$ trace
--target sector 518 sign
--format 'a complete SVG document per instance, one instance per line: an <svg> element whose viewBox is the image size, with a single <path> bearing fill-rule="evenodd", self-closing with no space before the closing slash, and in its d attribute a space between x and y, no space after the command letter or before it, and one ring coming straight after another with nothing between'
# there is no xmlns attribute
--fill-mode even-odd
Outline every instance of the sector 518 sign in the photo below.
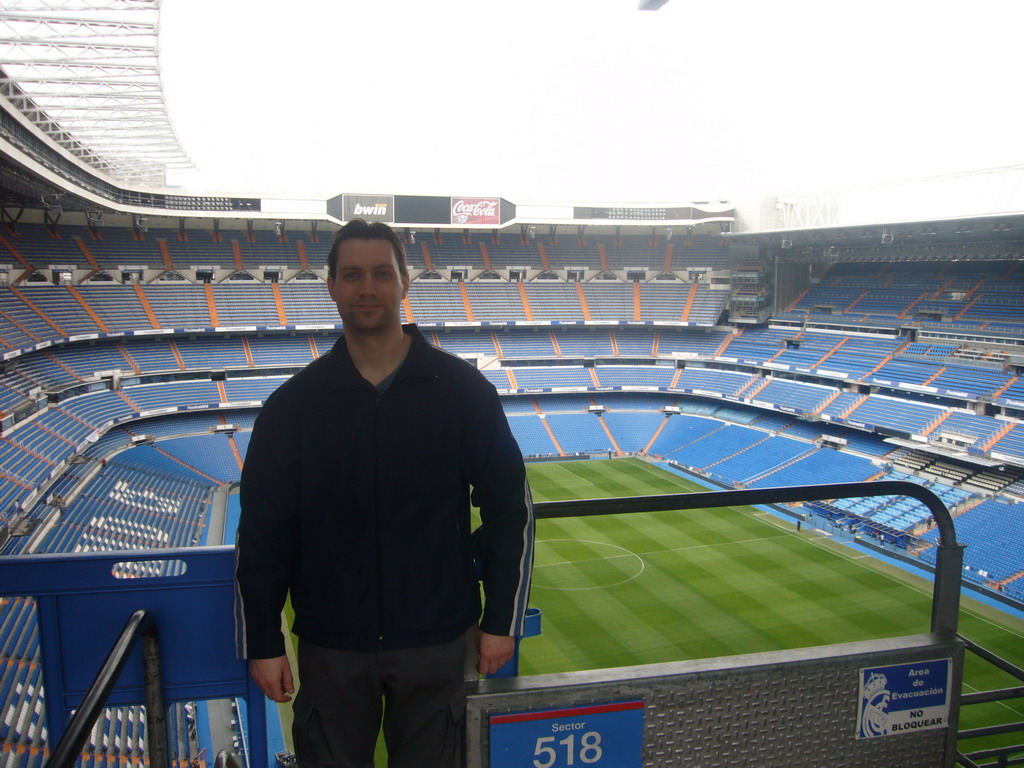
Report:
<svg viewBox="0 0 1024 768"><path fill-rule="evenodd" d="M643 741L643 701L629 701L561 709L494 715L490 717L490 768L565 768L569 766L596 766L600 768L641 768Z"/></svg>

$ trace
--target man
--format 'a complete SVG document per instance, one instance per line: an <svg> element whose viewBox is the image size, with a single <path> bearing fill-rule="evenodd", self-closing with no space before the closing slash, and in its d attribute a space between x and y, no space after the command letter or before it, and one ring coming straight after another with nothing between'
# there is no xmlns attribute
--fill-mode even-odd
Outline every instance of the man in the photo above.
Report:
<svg viewBox="0 0 1024 768"><path fill-rule="evenodd" d="M287 702L294 688L279 616L290 592L302 685L294 704L293 736L299 766L372 768L375 741L382 722L391 767L442 768L461 764L467 641L475 638L476 670L487 675L507 663L523 630L533 553L533 514L522 458L494 389L472 365L430 345L414 325L401 325L400 306L410 287L403 244L389 226L355 219L340 230L329 254L328 289L342 319L344 333L332 350L291 378L267 399L253 430L242 475L237 557L239 640L254 680L272 701ZM480 508L481 528L471 534L470 500ZM482 562L483 605L473 556Z"/></svg>

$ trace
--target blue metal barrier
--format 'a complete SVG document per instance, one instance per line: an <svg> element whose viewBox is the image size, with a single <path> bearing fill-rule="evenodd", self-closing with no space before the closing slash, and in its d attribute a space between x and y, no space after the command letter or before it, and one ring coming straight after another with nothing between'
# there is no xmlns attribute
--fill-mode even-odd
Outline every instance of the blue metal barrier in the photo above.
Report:
<svg viewBox="0 0 1024 768"><path fill-rule="evenodd" d="M0 595L35 597L37 604L44 681L47 697L46 717L51 739L57 740L67 727L69 711L80 704L127 619L138 609L148 610L159 628L164 699L169 702L243 697L249 706L250 768L268 767L265 697L248 676L246 662L236 657L233 627L234 547L218 547L123 551L66 555L32 555L0 557ZM140 647L135 647L107 703L113 706L145 703L145 685ZM114 574L127 572L122 563L151 563L155 561L180 561L184 571L178 575L124 578Z"/></svg>

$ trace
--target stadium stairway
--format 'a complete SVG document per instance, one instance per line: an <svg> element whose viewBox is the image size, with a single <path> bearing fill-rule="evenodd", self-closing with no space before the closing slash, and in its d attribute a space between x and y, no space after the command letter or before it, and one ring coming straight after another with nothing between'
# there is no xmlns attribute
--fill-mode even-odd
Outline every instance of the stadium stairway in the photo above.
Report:
<svg viewBox="0 0 1024 768"><path fill-rule="evenodd" d="M765 437L755 442L745 446L739 450L731 454L725 456L700 468L705 473L706 472L716 466L739 456L748 450L757 446L763 444L772 439L772 435L766 435Z"/></svg>
<svg viewBox="0 0 1024 768"><path fill-rule="evenodd" d="M823 449L819 446L813 446L803 453L798 455L779 465L760 475L750 479L748 482L756 482L760 483L775 474L784 471L793 465L813 455Z"/></svg>

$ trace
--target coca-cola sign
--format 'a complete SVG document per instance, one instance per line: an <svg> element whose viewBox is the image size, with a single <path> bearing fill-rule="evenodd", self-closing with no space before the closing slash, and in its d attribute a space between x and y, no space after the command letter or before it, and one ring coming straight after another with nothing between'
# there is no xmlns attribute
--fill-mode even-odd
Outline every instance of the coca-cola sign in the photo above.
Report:
<svg viewBox="0 0 1024 768"><path fill-rule="evenodd" d="M496 198L451 198L451 224L477 225L500 225L500 201Z"/></svg>

